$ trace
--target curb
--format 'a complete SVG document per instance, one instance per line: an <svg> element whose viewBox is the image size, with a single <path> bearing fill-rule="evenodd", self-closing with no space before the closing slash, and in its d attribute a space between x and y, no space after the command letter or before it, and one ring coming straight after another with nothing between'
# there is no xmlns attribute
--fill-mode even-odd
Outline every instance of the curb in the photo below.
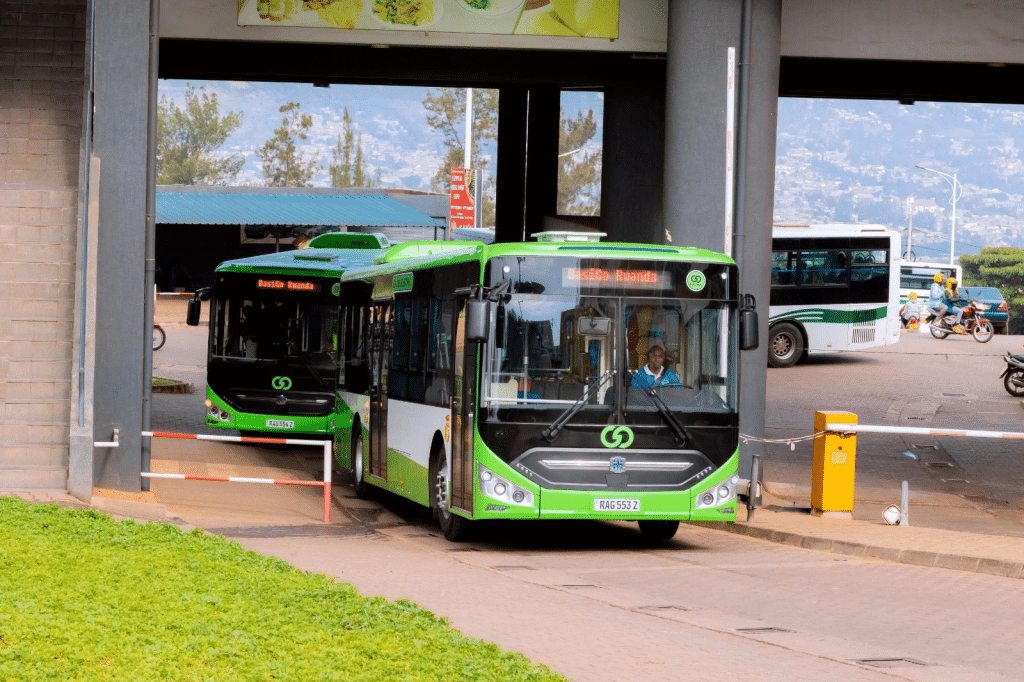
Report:
<svg viewBox="0 0 1024 682"><path fill-rule="evenodd" d="M183 383L178 383L163 385L156 385L152 386L152 393L185 394L190 394L194 393L194 389L191 384Z"/></svg>
<svg viewBox="0 0 1024 682"><path fill-rule="evenodd" d="M693 524L786 545L850 556L882 560L917 566L950 569L1024 580L1024 562L1006 561L995 559L920 550L892 548L777 530L738 523L714 522L697 522Z"/></svg>

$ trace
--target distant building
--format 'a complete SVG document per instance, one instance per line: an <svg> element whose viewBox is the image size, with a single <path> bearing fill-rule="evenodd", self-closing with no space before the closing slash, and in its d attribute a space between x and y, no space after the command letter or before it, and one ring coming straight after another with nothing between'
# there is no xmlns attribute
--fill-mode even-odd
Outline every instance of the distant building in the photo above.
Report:
<svg viewBox="0 0 1024 682"><path fill-rule="evenodd" d="M222 261L301 247L314 236L328 231L382 232L394 243L418 239L445 239L447 231L448 195L375 189L159 186L156 195L156 286L160 292L189 291L211 284L213 269ZM486 238L487 231L471 237L460 230L456 238Z"/></svg>

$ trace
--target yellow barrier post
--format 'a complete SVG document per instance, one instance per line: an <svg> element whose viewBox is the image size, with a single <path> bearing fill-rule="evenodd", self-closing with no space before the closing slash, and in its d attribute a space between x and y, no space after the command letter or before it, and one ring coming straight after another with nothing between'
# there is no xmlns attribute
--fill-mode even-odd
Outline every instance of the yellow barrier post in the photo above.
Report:
<svg viewBox="0 0 1024 682"><path fill-rule="evenodd" d="M852 519L855 480L856 434L845 435L824 430L828 424L857 424L857 414L841 411L815 411L814 432L824 434L814 439L812 470L811 503L813 513L823 518Z"/></svg>

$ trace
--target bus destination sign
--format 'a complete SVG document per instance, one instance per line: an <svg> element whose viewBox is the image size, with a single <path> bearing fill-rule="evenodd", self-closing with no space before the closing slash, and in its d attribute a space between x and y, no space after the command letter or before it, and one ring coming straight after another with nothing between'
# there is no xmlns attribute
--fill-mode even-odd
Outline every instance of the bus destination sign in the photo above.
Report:
<svg viewBox="0 0 1024 682"><path fill-rule="evenodd" d="M271 279L259 278L255 281L257 289L313 293L321 291L321 284L313 282L282 279Z"/></svg>
<svg viewBox="0 0 1024 682"><path fill-rule="evenodd" d="M595 287L600 286L621 287L644 290L666 290L672 288L671 274L663 271L645 270L630 270L619 268L605 268L597 267L583 268L567 267L562 269L562 280L563 286L572 287Z"/></svg>

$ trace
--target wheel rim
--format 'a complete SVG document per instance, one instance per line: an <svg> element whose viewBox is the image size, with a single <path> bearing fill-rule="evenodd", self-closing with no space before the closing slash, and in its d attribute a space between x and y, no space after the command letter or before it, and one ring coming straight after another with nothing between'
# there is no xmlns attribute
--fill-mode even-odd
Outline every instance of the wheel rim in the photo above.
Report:
<svg viewBox="0 0 1024 682"><path fill-rule="evenodd" d="M1008 374L1004 381L1004 385L1008 393L1016 397L1024 395L1024 386L1019 386L1013 382L1016 381L1024 381L1024 371L1018 370Z"/></svg>
<svg viewBox="0 0 1024 682"><path fill-rule="evenodd" d="M448 468L446 463L439 466L435 481L435 496L436 504L439 514L442 518L446 518L449 514L447 505L448 489Z"/></svg>
<svg viewBox="0 0 1024 682"><path fill-rule="evenodd" d="M974 335L976 339L987 341L994 333L994 329L990 322L986 321L982 321L976 326Z"/></svg>
<svg viewBox="0 0 1024 682"><path fill-rule="evenodd" d="M357 484L363 482L363 474L364 468L362 439L357 437L353 455L353 477Z"/></svg>
<svg viewBox="0 0 1024 682"><path fill-rule="evenodd" d="M775 335L772 341L772 350L776 357L780 359L787 359L792 356L795 348L795 340L791 334L783 332Z"/></svg>

